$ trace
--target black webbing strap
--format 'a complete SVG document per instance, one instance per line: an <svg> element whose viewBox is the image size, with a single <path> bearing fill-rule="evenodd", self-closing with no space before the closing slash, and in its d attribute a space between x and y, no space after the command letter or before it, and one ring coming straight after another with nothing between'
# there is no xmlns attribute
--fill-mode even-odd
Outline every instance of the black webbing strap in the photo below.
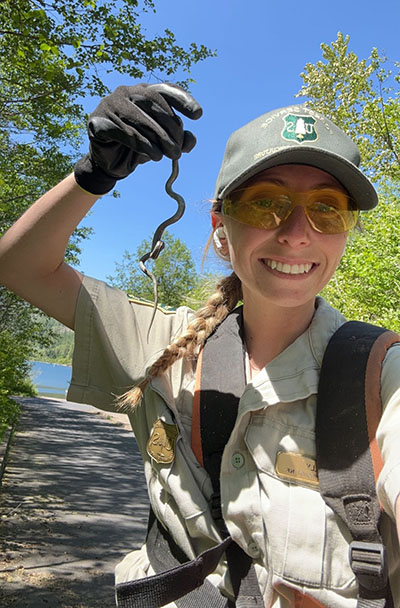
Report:
<svg viewBox="0 0 400 608"><path fill-rule="evenodd" d="M200 391L200 433L204 466L210 476L213 489L211 504L211 512L223 538L228 534L221 512L220 473L222 454L234 427L237 416L239 401L246 386L243 328L243 308L239 307L232 312L206 341L202 356ZM225 552L236 602L236 608L249 608L264 607L263 599L258 583L253 560L233 541ZM229 370L234 370L234 373L228 373L224 362L229 353Z"/></svg>
<svg viewBox="0 0 400 608"><path fill-rule="evenodd" d="M211 509L213 517L219 527L222 534L226 537L221 510L220 487L220 473L222 454L233 430L237 415L239 401L246 385L244 355L244 342L242 338L243 311L241 307L236 309L218 326L216 330L207 340L203 349L201 370L200 393L200 435L204 467L210 476L213 489ZM229 370L223 362L229 353ZM226 373L230 370L234 370L234 373Z"/></svg>
<svg viewBox="0 0 400 608"><path fill-rule="evenodd" d="M378 608L392 605L388 579L385 549L379 531L380 507L376 492L376 485L370 449L370 441L376 430L369 428L365 403L366 398L365 389L368 362L375 348L382 350L377 358L382 363L388 347L400 339L394 332L387 332L387 338L379 339L387 330L359 322L347 322L333 336L326 349L320 375L316 421L316 438L318 474L321 494L326 502L348 527L354 540L350 546L349 561L359 583L359 594L357 608ZM380 383L380 372L375 379Z"/></svg>
<svg viewBox="0 0 400 608"><path fill-rule="evenodd" d="M163 529L160 523L155 520L148 535L146 546L151 553L149 557L151 563L157 574L152 576L116 585L116 598L118 608L158 608L174 601L179 608L205 608L209 606L214 608L229 608L230 602L205 578L215 570L228 545L232 542L230 537L215 547L204 552L195 559L182 564L172 555L176 547L170 548L171 537Z"/></svg>

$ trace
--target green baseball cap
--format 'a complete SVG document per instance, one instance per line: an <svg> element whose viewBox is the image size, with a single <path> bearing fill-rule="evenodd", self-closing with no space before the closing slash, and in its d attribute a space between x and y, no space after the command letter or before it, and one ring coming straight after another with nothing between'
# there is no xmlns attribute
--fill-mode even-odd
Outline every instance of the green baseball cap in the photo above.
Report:
<svg viewBox="0 0 400 608"><path fill-rule="evenodd" d="M228 140L223 161L216 183L215 198L221 200L240 185L261 171L278 165L289 164L302 164L314 166L329 173L337 179L347 190L359 209L366 210L374 208L378 202L378 197L375 189L370 181L359 169L360 155L358 148L351 139L325 116L303 105L293 105L269 112L255 119L234 132Z"/></svg>

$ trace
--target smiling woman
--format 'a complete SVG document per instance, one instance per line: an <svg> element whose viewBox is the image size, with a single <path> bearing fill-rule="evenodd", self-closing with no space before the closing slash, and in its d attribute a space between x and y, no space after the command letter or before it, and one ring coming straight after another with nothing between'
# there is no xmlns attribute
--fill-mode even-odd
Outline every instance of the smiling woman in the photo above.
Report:
<svg viewBox="0 0 400 608"><path fill-rule="evenodd" d="M242 284L244 307L244 322L247 348L250 356L260 370L307 328L314 314L315 298L332 276L343 254L348 232L342 230L335 234L315 231L307 210L303 205L292 204L285 220L277 222L275 229L265 229L265 220L259 228L255 226L254 215L251 223L246 221L245 210L239 220L226 213L225 200L221 212L216 217L217 224L224 227L229 254L234 269ZM251 191L256 186L260 189L269 187L278 181L287 189L306 194L313 192L324 183L335 189L339 196L344 194L342 185L332 176L321 170L310 166L296 165L281 165L262 172L258 179L252 178ZM285 332L280 330L284 317L287 325ZM271 331L280 332L271 341ZM332 220L333 227L337 230L337 221Z"/></svg>
<svg viewBox="0 0 400 608"><path fill-rule="evenodd" d="M145 546L128 554L116 568L118 607L179 606L183 594L193 608L242 606L250 594L253 606L276 608L357 608L358 599L373 608L400 604L400 552L395 531L396 513L400 522L400 452L398 439L400 431L400 346L392 345L381 367L376 363L377 394L384 411L369 439L382 453L383 467L374 486L362 489L365 508L357 512L359 495L351 486L337 511L324 496L318 448L323 440L320 418L333 433L337 418L349 420L349 436L329 444L334 471L342 471L342 453L351 454L364 433L358 414L338 398L336 420L327 414L328 397L316 411L322 362L329 342L346 320L318 295L336 270L357 215L377 205L377 193L358 167L360 154L352 141L328 119L304 106L292 106L267 113L236 131L228 141L211 209L213 244L218 254L232 265L232 273L223 279L202 308L194 312L183 306L172 312L158 307L150 333L152 306L90 277L80 275L62 261L69 234L98 197L145 162L166 156L174 161L195 145L194 134L185 130L177 111L192 120L201 117L201 107L186 91L168 84L118 88L89 117L90 152L75 167L75 172L36 203L0 241L1 277L5 284L75 330L75 346L69 399L110 410L126 409L142 455L152 510ZM374 521L374 542L360 540L361 530L345 527L343 512L361 514L363 527ZM379 515L379 501L383 508L381 537L371 513ZM328 371L332 386L337 382L338 364ZM194 592L200 565L205 579L199 589ZM360 384L358 375L347 365L352 384ZM387 546L387 561L380 540Z"/></svg>

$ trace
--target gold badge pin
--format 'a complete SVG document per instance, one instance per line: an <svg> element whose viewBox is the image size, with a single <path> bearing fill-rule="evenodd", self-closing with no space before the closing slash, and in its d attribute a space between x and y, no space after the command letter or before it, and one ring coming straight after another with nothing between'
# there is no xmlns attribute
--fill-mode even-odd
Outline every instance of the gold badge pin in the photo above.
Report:
<svg viewBox="0 0 400 608"><path fill-rule="evenodd" d="M175 457L175 452L176 442L179 432L176 424L169 424L158 418L153 426L151 434L147 444L147 452L158 464L169 464L173 462Z"/></svg>
<svg viewBox="0 0 400 608"><path fill-rule="evenodd" d="M276 457L275 470L278 476L284 480L299 484L309 485L317 488L319 484L317 466L316 460L308 456L303 455L299 453L287 452L278 452Z"/></svg>

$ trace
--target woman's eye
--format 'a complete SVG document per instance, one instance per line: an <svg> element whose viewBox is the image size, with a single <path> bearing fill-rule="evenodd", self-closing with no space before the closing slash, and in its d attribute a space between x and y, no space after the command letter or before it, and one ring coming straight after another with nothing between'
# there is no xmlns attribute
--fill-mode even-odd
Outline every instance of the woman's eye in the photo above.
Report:
<svg viewBox="0 0 400 608"><path fill-rule="evenodd" d="M324 214L335 213L339 210L338 209L337 207L331 204L321 203L323 202L318 202L313 204L313 210L319 213Z"/></svg>
<svg viewBox="0 0 400 608"><path fill-rule="evenodd" d="M275 201L269 198L262 198L264 199L259 199L252 202L252 204L256 206L261 208L268 209L275 204Z"/></svg>
<svg viewBox="0 0 400 608"><path fill-rule="evenodd" d="M267 197L253 200L251 204L260 209L271 210L271 209L275 212L286 210L290 206L291 202L285 197Z"/></svg>

